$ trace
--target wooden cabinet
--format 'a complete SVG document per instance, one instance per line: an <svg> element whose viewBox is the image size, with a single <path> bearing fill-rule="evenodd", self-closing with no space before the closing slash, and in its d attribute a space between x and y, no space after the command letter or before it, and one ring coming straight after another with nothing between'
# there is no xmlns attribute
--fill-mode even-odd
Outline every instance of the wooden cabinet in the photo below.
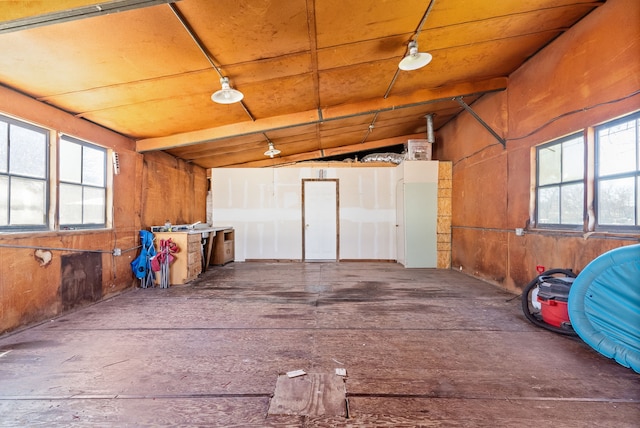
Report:
<svg viewBox="0 0 640 428"><path fill-rule="evenodd" d="M197 278L202 271L202 245L201 241L202 235L199 233L177 232L154 232L156 250L159 249L160 240L172 239L172 241L176 243L180 251L172 255L176 258L169 266L169 281L171 285L184 284ZM155 279L159 284L159 273Z"/></svg>
<svg viewBox="0 0 640 428"><path fill-rule="evenodd" d="M234 229L224 229L222 230L218 230L214 239L213 248L213 254L211 263L214 265L222 265L234 261L235 256L234 239Z"/></svg>

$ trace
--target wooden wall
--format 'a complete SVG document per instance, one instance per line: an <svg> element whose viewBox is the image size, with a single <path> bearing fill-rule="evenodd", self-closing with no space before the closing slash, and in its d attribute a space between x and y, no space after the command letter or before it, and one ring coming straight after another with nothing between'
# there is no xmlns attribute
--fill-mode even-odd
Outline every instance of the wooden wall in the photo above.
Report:
<svg viewBox="0 0 640 428"><path fill-rule="evenodd" d="M582 269L595 257L613 248L639 242L640 235L615 236L599 233L589 235L530 230L521 237L515 235L515 228L526 228L529 217L532 147L640 109L640 95L630 96L640 88L640 3L635 0L610 0L549 45L510 76L507 91L482 97L472 107L489 125L507 140L506 149L469 114L463 113L438 132L435 158L453 161L452 267L513 290L519 289L536 276L536 266Z"/></svg>
<svg viewBox="0 0 640 428"><path fill-rule="evenodd" d="M185 162L163 152L148 152L144 157L142 205L142 223L146 228L155 225L163 225L167 219L173 224L190 224L200 221L206 224L206 199L208 188L207 170L190 163Z"/></svg>
<svg viewBox="0 0 640 428"><path fill-rule="evenodd" d="M78 137L117 151L119 155L120 174L113 177L113 228L108 230L25 233L0 233L0 334L53 317L65 311L99 300L137 285L129 264L138 255L139 230L155 224L163 224L167 218L175 224L205 221L207 185L206 171L162 153L142 155L136 152L134 141L0 86L0 112ZM50 261L43 260L36 246L52 256ZM113 248L122 248L123 256L112 256Z"/></svg>

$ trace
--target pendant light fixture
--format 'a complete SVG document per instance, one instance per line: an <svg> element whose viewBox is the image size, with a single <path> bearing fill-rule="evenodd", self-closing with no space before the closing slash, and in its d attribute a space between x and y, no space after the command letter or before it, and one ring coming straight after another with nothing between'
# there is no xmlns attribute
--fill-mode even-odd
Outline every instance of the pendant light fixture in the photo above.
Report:
<svg viewBox="0 0 640 428"><path fill-rule="evenodd" d="M281 153L281 151L275 148L273 142L269 141L268 145L269 147L270 148L266 151L264 153L265 156L269 156L271 158L275 158L273 157Z"/></svg>
<svg viewBox="0 0 640 428"><path fill-rule="evenodd" d="M423 67L430 63L432 59L432 55L428 53L422 53L418 52L418 46L416 40L409 41L409 54L404 57L400 62L398 66L400 70L407 71L415 70Z"/></svg>
<svg viewBox="0 0 640 428"><path fill-rule="evenodd" d="M214 102L222 104L230 104L238 102L243 100L243 93L230 87L229 81L228 77L221 77L220 81L222 88L214 93L211 98Z"/></svg>

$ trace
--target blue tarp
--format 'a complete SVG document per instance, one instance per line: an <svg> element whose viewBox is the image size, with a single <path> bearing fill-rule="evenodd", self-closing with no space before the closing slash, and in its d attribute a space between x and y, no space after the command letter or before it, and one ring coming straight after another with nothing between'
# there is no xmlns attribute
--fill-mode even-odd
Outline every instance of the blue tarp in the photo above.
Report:
<svg viewBox="0 0 640 428"><path fill-rule="evenodd" d="M618 363L640 373L640 244L617 248L601 255L595 259L577 276L570 290L568 302L568 311L573 329L589 345L604 356L615 359Z"/></svg>

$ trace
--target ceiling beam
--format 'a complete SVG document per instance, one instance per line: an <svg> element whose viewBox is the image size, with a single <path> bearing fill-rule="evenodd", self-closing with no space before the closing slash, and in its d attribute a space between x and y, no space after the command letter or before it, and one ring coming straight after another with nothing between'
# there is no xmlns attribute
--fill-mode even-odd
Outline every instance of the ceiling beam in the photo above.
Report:
<svg viewBox="0 0 640 428"><path fill-rule="evenodd" d="M64 22L88 18L108 14L169 3L173 3L179 0L61 0L56 1L18 2L11 1L7 2L0 1L0 15L3 19L0 23L0 34Z"/></svg>
<svg viewBox="0 0 640 428"><path fill-rule="evenodd" d="M320 115L316 109L287 115L271 117L250 122L248 121L231 124L218 127L195 131L164 137L160 137L138 140L136 143L136 151L143 152L157 150L162 150L196 144L215 141L220 139L265 132L270 130L281 129L293 126L299 126L307 124L318 123Z"/></svg>
<svg viewBox="0 0 640 428"><path fill-rule="evenodd" d="M320 110L312 110L286 115L248 121L164 137L141 139L136 142L136 151L141 152L170 149L184 146L209 142L221 139L288 128L380 112L445 101L449 101L457 97L463 97L504 90L507 86L508 79L504 76L471 83L462 83L440 88L419 90L404 96L393 96L386 99L373 100L325 108Z"/></svg>

